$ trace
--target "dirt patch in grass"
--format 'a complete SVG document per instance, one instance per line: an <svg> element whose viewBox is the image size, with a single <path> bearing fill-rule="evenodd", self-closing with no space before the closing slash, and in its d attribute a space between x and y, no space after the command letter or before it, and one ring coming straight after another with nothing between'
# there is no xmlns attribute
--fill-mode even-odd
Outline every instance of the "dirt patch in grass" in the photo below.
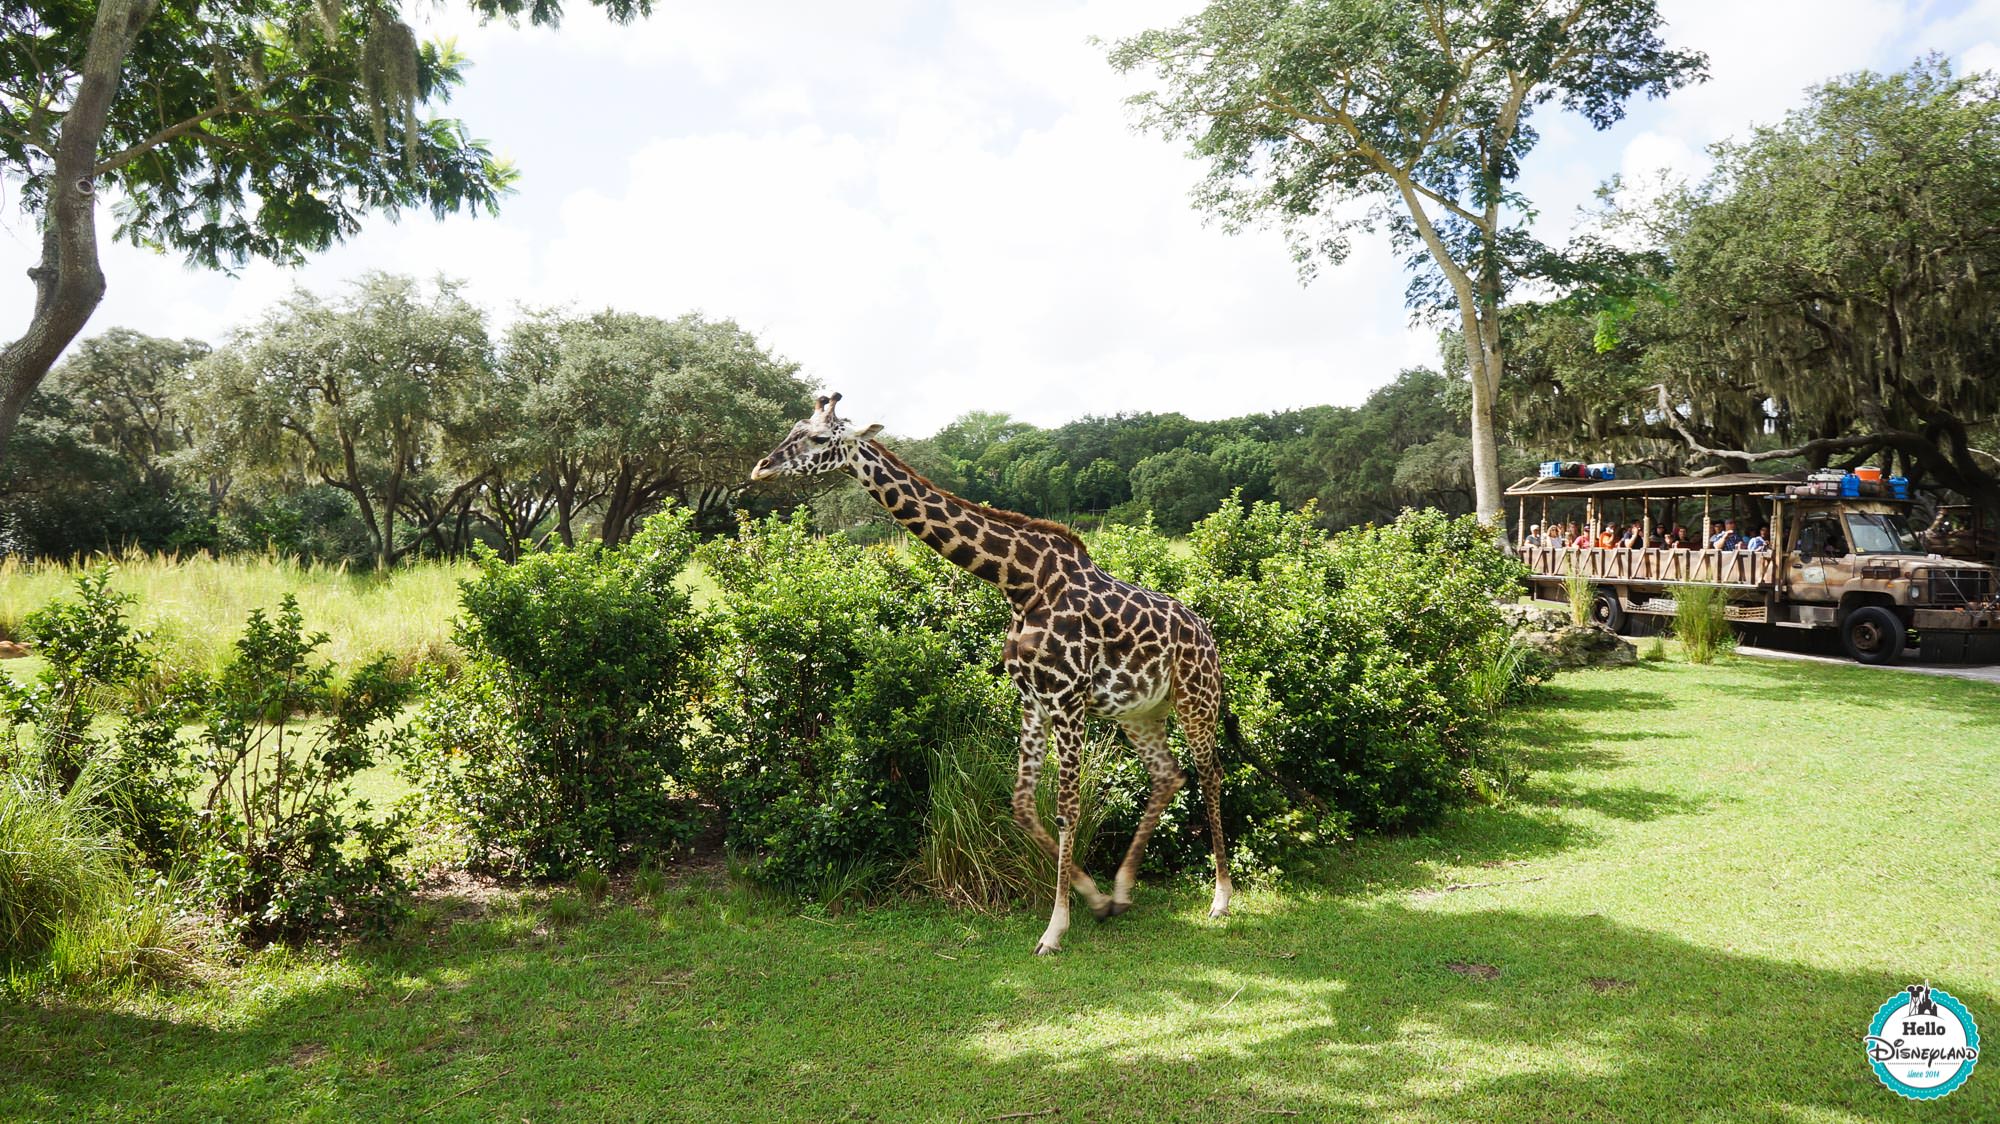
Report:
<svg viewBox="0 0 2000 1124"><path fill-rule="evenodd" d="M1448 970L1465 977L1489 981L1499 978L1501 971L1497 966L1483 964L1459 962L1450 962L1445 965Z"/></svg>

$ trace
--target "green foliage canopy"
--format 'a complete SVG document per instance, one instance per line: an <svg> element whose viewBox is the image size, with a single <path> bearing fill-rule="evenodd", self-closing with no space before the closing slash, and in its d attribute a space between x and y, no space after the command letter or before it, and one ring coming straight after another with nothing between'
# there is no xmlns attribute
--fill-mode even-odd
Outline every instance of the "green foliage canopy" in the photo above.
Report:
<svg viewBox="0 0 2000 1124"><path fill-rule="evenodd" d="M1538 108L1555 102L1601 129L1619 120L1634 95L1660 96L1703 77L1706 59L1663 44L1655 0L1572 0L1554 5L1523 0L1218 0L1170 28L1145 32L1114 45L1110 58L1120 71L1150 70L1159 85L1132 98L1143 127L1186 141L1210 169L1195 201L1232 228L1273 221L1287 233L1302 271L1346 257L1351 231L1386 225L1417 271L1409 292L1410 306L1422 312L1457 309L1468 348L1472 387L1471 440L1478 513L1490 524L1499 516L1498 456L1492 411L1504 373L1498 309L1512 282L1556 269L1555 256L1528 233L1531 205L1511 186L1538 136L1531 119Z"/></svg>

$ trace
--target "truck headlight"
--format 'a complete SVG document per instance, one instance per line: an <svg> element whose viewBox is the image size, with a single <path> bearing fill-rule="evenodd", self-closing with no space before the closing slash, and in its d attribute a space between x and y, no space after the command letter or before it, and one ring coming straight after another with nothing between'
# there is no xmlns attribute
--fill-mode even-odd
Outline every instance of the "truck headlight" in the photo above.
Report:
<svg viewBox="0 0 2000 1124"><path fill-rule="evenodd" d="M1925 599L1925 586L1921 583L1912 583L1908 588L1908 592L1909 600L1913 603L1920 602Z"/></svg>

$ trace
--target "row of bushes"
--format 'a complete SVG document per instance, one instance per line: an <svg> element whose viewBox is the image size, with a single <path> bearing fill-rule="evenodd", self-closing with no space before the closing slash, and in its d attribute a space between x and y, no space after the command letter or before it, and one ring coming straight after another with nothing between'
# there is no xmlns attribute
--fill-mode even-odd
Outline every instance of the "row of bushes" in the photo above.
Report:
<svg viewBox="0 0 2000 1124"><path fill-rule="evenodd" d="M380 928L401 910L409 885L399 860L409 845L401 816L376 817L352 793L353 778L399 750L405 736L394 720L409 691L380 659L343 678L314 655L327 637L306 632L297 603L287 596L276 613L253 612L230 660L213 676L188 677L139 704L133 687L156 677L158 653L128 617L129 597L110 591L108 570L79 577L75 599L55 602L26 618L45 666L26 684L0 674L0 963L13 981L38 962L62 979L168 972L176 959L178 919L199 912L251 943Z"/></svg>
<svg viewBox="0 0 2000 1124"><path fill-rule="evenodd" d="M665 513L623 548L559 550L508 564L489 556L462 589L461 670L406 684L376 662L344 678L318 659L294 602L253 618L221 672L184 680L169 699L113 717L98 710L150 657L101 574L28 622L50 664L35 686L5 689L15 739L3 768L18 792L66 800L90 771L102 823L116 830L135 868L159 871L254 942L381 926L407 890L409 840L472 867L547 879L634 863L719 830L745 876L823 901L903 884L976 905L1047 893L1051 864L1010 822L1018 702L1000 664L1009 607L996 591L920 548L866 547L813 534L804 519L745 521L736 536L700 543L683 512ZM1215 626L1239 739L1226 746L1225 827L1243 869L1282 875L1355 832L1408 829L1489 790L1501 768L1485 755L1490 717L1533 678L1491 605L1520 575L1473 523L1424 512L1327 540L1310 513L1231 504L1199 525L1185 550L1148 528L1113 528L1094 537L1093 555L1109 571L1180 597ZM1080 849L1087 864L1108 868L1136 824L1148 787L1144 768L1108 727L1092 735ZM1147 857L1155 874L1200 869L1209 851L1192 785L1167 811ZM384 816L352 799L352 778L383 760L397 760L414 792ZM685 577L696 562L717 584L713 605L697 605ZM0 932L13 957L37 941Z"/></svg>

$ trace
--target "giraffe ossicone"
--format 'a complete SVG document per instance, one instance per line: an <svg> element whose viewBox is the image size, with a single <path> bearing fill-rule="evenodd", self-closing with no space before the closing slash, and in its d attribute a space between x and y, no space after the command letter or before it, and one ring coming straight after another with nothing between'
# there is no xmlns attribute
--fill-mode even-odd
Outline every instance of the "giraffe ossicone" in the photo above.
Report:
<svg viewBox="0 0 2000 1124"><path fill-rule="evenodd" d="M1095 565L1081 539L1066 526L963 500L923 477L875 439L882 426L855 427L837 416L838 393L819 396L813 412L752 470L751 480L841 472L851 475L904 527L952 563L999 588L1013 607L1003 658L1022 700L1022 719L1013 811L1017 821L1057 862L1057 884L1050 922L1034 951L1053 954L1068 928L1071 891L1078 892L1098 919L1118 915L1130 907L1140 858L1165 806L1183 785L1182 772L1167 740L1167 720L1178 718L1195 759L1207 810L1217 879L1210 916L1226 915L1232 894L1220 813L1221 776L1215 738L1223 699L1219 657L1207 622L1173 598L1118 580ZM1146 765L1152 781L1148 804L1107 897L1074 861L1075 832L1080 810L1079 774L1086 719L1095 716L1116 720ZM1040 819L1034 797L1043 762L1052 751L1057 763L1057 836L1052 839Z"/></svg>

